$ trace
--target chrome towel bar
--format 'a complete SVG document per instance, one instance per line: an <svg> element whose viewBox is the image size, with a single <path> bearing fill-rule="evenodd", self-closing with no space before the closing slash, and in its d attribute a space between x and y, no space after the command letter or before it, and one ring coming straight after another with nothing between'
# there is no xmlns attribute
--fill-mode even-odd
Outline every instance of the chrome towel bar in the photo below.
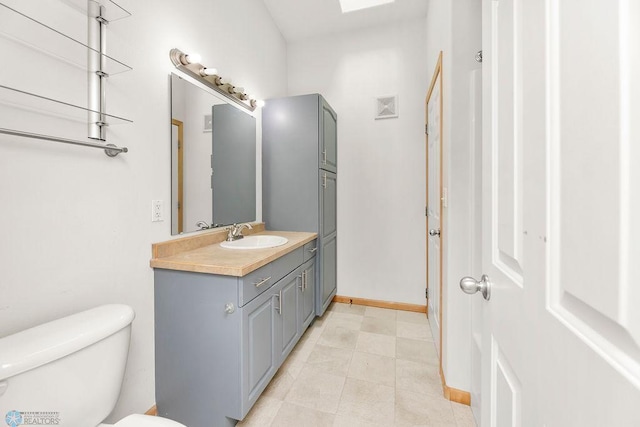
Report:
<svg viewBox="0 0 640 427"><path fill-rule="evenodd" d="M81 146L103 149L106 155L110 157L114 157L121 153L128 153L128 147L118 147L112 144L101 144L81 141L57 137L20 131L2 128L0 128L0 134L4 134L22 137L32 138Z"/></svg>

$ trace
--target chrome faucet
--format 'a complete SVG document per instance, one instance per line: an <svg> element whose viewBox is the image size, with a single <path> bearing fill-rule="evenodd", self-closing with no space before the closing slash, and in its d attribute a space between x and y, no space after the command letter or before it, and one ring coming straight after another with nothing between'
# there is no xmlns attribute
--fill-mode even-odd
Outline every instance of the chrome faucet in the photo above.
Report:
<svg viewBox="0 0 640 427"><path fill-rule="evenodd" d="M252 226L248 223L243 223L241 224L234 224L226 229L228 232L227 239L225 240L229 241L233 241L238 240L243 238L242 231L245 228L252 229Z"/></svg>
<svg viewBox="0 0 640 427"><path fill-rule="evenodd" d="M207 223L208 222L202 221L197 221L195 225L201 230L212 228L212 226Z"/></svg>

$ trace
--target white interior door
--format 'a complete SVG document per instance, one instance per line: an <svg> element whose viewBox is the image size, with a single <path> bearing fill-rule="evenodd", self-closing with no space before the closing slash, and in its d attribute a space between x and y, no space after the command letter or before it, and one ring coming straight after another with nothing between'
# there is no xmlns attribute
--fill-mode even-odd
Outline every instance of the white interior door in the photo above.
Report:
<svg viewBox="0 0 640 427"><path fill-rule="evenodd" d="M540 274L532 277L539 285L538 303L533 313L540 329L538 369L541 384L537 391L540 413L539 426L640 426L640 284L633 279L640 257L640 3L636 0L593 0L588 2L547 0L529 4L525 13L537 31L537 36L528 35L525 48L540 60L531 63L531 85L525 91L532 94L531 108L524 109L532 131L525 133L526 144L541 163L546 160L546 168L536 167L532 179L541 183L536 203L546 206L546 222L531 218L539 227L535 232L546 239L531 247L531 258L540 262Z"/></svg>
<svg viewBox="0 0 640 427"><path fill-rule="evenodd" d="M429 295L428 302L428 318L436 346L442 360L441 347L441 265L441 178L442 120L442 78L441 74L442 56L440 55L427 98L427 207L427 252L428 260L427 275Z"/></svg>
<svg viewBox="0 0 640 427"><path fill-rule="evenodd" d="M522 128L522 30L521 2L517 0L484 0L483 7L483 148L482 222L483 226L482 259L483 274L488 275L492 287L489 301L483 301L482 374L481 422L483 426L517 426L523 423L523 386L528 374L524 353L531 335L525 312L525 290L528 285L524 283L523 240L525 236L523 226L523 211L535 208L525 196L523 186L524 167ZM472 298L481 298L478 294Z"/></svg>
<svg viewBox="0 0 640 427"><path fill-rule="evenodd" d="M482 72L480 68L470 72L470 90L469 97L471 101L470 116L469 120L471 124L470 144L472 148L471 159L473 183L472 190L473 201L472 206L473 212L482 212L482 178L481 174L482 168ZM472 298L471 311L471 332L472 336L471 349L471 406L476 420L481 420L481 393L482 381L481 372L482 350L483 318L484 298ZM482 215L478 214L473 216L472 249L471 267L474 275L480 277L483 271L482 266Z"/></svg>
<svg viewBox="0 0 640 427"><path fill-rule="evenodd" d="M629 0L560 1L554 0L483 0L483 269L492 282L491 297L483 307L482 380L482 426L640 426L640 324L640 287L633 280L632 268L640 259L640 119L640 30L640 2Z"/></svg>

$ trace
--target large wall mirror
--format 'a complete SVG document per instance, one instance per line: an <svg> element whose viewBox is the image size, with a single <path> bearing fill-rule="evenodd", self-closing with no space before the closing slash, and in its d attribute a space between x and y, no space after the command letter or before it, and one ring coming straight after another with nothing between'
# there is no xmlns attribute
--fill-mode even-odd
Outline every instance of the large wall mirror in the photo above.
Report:
<svg viewBox="0 0 640 427"><path fill-rule="evenodd" d="M207 225L214 227L256 220L256 122L254 116L229 103L206 88L175 74L171 74L172 181L171 226L172 235L201 230Z"/></svg>

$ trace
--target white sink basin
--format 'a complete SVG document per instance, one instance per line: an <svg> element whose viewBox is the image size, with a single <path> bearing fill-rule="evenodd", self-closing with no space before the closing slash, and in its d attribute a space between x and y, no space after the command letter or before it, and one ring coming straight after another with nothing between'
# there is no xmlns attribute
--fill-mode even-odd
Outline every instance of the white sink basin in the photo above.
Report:
<svg viewBox="0 0 640 427"><path fill-rule="evenodd" d="M288 239L284 237L272 235L250 235L241 239L229 242L230 241L225 241L219 244L221 247L231 249L241 249L245 250L250 249L260 249L271 248L283 245L287 243Z"/></svg>

